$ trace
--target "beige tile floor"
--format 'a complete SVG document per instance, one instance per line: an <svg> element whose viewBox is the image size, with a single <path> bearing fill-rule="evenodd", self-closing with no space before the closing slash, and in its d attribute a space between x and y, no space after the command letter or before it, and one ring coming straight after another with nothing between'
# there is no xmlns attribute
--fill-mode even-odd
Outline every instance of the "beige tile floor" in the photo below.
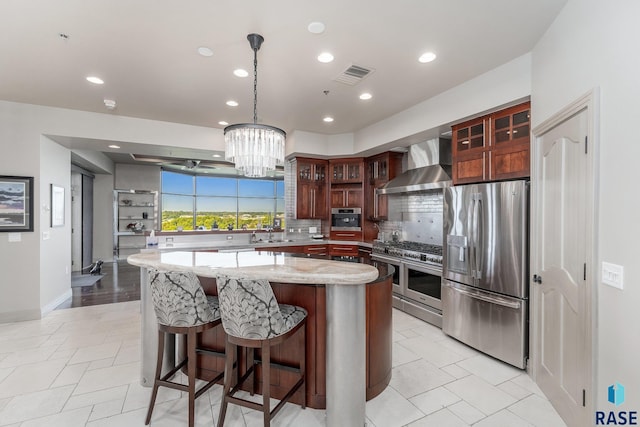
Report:
<svg viewBox="0 0 640 427"><path fill-rule="evenodd" d="M40 427L109 426L118 427L143 426L151 389L139 385L140 324L139 301L53 311L42 320L0 325L0 426ZM394 309L393 375L389 388L366 405L367 425L372 427L417 426L460 426L497 427L540 426L549 427L565 425L540 390L525 373L486 356L444 335L439 329ZM151 426L186 426L186 395L178 391L161 388ZM288 403L274 420L274 426L324 426L324 410L302 409ZM217 420L221 388L216 386L198 400L196 406L198 426L213 426ZM261 414L231 405L227 417L227 426L261 426Z"/></svg>

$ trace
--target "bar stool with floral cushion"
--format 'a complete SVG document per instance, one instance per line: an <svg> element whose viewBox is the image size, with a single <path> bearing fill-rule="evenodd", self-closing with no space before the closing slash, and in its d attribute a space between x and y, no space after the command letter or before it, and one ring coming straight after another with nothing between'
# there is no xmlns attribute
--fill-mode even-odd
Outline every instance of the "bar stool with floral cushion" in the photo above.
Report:
<svg viewBox="0 0 640 427"><path fill-rule="evenodd" d="M223 358L224 354L210 350L199 348L197 344L199 334L220 324L221 322L217 297L205 295L199 280L193 272L163 271L150 269L149 273L151 293L154 309L158 323L158 355L154 383L145 425L150 423L153 410L159 386L167 387L188 392L188 427L194 427L195 400L221 379L224 373L220 374L196 391L196 369L197 355L211 355ZM186 336L187 356L166 374L161 377L165 337L166 333ZM170 380L186 363L188 384L186 385Z"/></svg>
<svg viewBox="0 0 640 427"><path fill-rule="evenodd" d="M304 308L278 303L268 280L237 279L222 275L216 277L222 324L227 336L225 350L226 357L224 377L224 387L218 423L218 427L223 426L228 403L263 411L264 427L270 426L270 421L289 399L302 387L302 409L306 406L305 374L306 340L305 329L307 312ZM271 347L282 343L299 331L302 335L303 346L298 366L284 366L271 363L270 352ZM299 378L273 410L270 410L270 382L271 368L285 369L299 374ZM251 394L255 393L257 387L256 364L262 364L262 386L263 405L234 396L246 379L253 375ZM246 371L232 389L234 362L234 354L237 346L246 347L248 359ZM261 349L261 361L255 359L257 349Z"/></svg>

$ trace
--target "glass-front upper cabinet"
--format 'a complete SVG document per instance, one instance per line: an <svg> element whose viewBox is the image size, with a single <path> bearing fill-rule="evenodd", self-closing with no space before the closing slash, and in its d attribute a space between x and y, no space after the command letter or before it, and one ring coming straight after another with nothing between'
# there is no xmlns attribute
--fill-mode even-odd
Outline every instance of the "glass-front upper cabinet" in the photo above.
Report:
<svg viewBox="0 0 640 427"><path fill-rule="evenodd" d="M484 148L486 143L485 130L485 126L488 119L484 117L482 117L455 126L453 134L455 147L458 152L466 152Z"/></svg>
<svg viewBox="0 0 640 427"><path fill-rule="evenodd" d="M349 182L353 183L362 182L363 159L341 159L334 161L330 161L330 166L331 174L330 179L332 183L345 183Z"/></svg>
<svg viewBox="0 0 640 427"><path fill-rule="evenodd" d="M511 143L528 142L530 135L530 104L526 103L502 111L495 115L492 123L493 131L493 144L498 145L506 143Z"/></svg>
<svg viewBox="0 0 640 427"><path fill-rule="evenodd" d="M303 159L299 159L297 163L298 163L298 179L303 181L307 181L324 182L326 178L326 174L327 164L326 160Z"/></svg>

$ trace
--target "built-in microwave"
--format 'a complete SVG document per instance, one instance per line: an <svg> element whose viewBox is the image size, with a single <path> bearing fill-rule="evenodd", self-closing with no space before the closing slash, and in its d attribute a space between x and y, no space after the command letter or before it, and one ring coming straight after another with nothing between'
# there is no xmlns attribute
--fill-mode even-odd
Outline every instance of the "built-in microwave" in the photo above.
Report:
<svg viewBox="0 0 640 427"><path fill-rule="evenodd" d="M361 231L361 208L333 208L331 212L331 231Z"/></svg>

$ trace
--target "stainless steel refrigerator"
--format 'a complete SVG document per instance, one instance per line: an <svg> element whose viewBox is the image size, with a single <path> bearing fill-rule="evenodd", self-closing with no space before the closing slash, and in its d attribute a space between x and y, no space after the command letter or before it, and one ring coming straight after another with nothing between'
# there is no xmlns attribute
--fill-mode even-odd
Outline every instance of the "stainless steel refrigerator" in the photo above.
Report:
<svg viewBox="0 0 640 427"><path fill-rule="evenodd" d="M528 181L512 181L449 187L444 189L444 237L442 299L443 332L487 354L520 368L525 368L528 352L528 226L529 187Z"/></svg>

